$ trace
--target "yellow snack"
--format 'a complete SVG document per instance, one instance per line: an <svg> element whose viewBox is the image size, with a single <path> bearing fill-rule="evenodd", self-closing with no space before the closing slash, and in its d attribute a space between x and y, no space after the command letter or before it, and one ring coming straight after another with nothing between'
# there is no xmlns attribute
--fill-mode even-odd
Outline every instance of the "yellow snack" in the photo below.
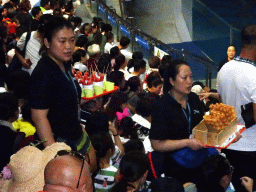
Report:
<svg viewBox="0 0 256 192"><path fill-rule="evenodd" d="M215 131L219 131L221 130L231 122L235 117L235 111L234 107L226 105L221 103L220 104L216 103L218 104L211 104L209 107L210 111L210 115L205 115L203 118L205 121L206 126L207 124L208 130Z"/></svg>

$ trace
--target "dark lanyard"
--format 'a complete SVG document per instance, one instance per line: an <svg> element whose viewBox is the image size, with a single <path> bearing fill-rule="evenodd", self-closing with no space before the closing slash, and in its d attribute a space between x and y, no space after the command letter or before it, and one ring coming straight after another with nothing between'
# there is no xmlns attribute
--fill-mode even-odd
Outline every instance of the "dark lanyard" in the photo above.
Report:
<svg viewBox="0 0 256 192"><path fill-rule="evenodd" d="M189 130L190 133L191 129L191 111L190 106L187 98L186 100L186 104L188 109L189 115L189 117L183 107L181 106L183 112L188 122L189 128L188 126ZM169 93L172 98L176 101L176 99L171 95L173 94Z"/></svg>
<svg viewBox="0 0 256 192"><path fill-rule="evenodd" d="M191 113L190 106L187 100L187 109L188 107L189 117L183 107L182 106L182 110L188 122L189 126L189 133L191 130Z"/></svg>
<svg viewBox="0 0 256 192"><path fill-rule="evenodd" d="M74 81L72 77L71 76L70 71L67 71L67 74L65 71L64 74L68 80L69 81L71 81L75 89L77 97L77 102L79 103L78 95L78 91Z"/></svg>
<svg viewBox="0 0 256 192"><path fill-rule="evenodd" d="M256 66L254 62L248 59L239 57L240 56L238 56L234 58L234 60L246 63L250 64L254 66Z"/></svg>

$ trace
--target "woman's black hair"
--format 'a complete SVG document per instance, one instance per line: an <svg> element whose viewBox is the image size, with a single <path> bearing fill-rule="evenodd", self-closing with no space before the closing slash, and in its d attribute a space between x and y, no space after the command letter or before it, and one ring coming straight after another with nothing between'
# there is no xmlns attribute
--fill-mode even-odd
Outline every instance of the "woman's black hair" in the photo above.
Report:
<svg viewBox="0 0 256 192"><path fill-rule="evenodd" d="M9 91L13 92L15 96L19 99L28 99L28 86L30 74L27 72L23 70L18 70L7 74L5 77L5 82L7 86L8 91Z"/></svg>
<svg viewBox="0 0 256 192"><path fill-rule="evenodd" d="M33 123L31 115L31 107L28 101L24 101L26 102L22 105L21 110L22 117L23 121L26 121L32 124L33 126Z"/></svg>
<svg viewBox="0 0 256 192"><path fill-rule="evenodd" d="M88 23L83 23L85 24L81 25L80 29L80 33L83 34L85 34L85 28L86 26L90 26L90 24Z"/></svg>
<svg viewBox="0 0 256 192"><path fill-rule="evenodd" d="M166 65L171 64L173 60L172 56L168 55L164 55L161 61L161 65Z"/></svg>
<svg viewBox="0 0 256 192"><path fill-rule="evenodd" d="M100 159L106 156L108 151L111 150L113 155L115 151L115 147L112 139L109 133L108 132L104 133L102 132L97 134L91 135L91 141L96 153L97 169L94 173L95 174L97 174L100 169Z"/></svg>
<svg viewBox="0 0 256 192"><path fill-rule="evenodd" d="M80 35L77 39L75 45L75 46L80 47L84 47L85 49L86 44L87 46L88 40L84 35Z"/></svg>
<svg viewBox="0 0 256 192"><path fill-rule="evenodd" d="M51 42L51 41L53 37L56 33L58 31L64 28L73 29L71 22L70 22L64 18L63 17L53 16L52 17L45 25L44 35L44 39L45 38L49 41L47 42Z"/></svg>
<svg viewBox="0 0 256 192"><path fill-rule="evenodd" d="M122 110L121 105L127 103L128 99L128 98L127 94L119 91L119 92L114 93L111 98L110 101L106 107L105 112L107 114L109 121L113 121L116 116L116 112L122 112Z"/></svg>
<svg viewBox="0 0 256 192"><path fill-rule="evenodd" d="M174 60L169 66L166 70L165 74L164 75L164 83L163 90L164 94L167 94L172 88L172 86L169 79L171 78L175 81L177 76L179 73L179 69L181 65L185 65L189 66L187 62L183 60Z"/></svg>
<svg viewBox="0 0 256 192"><path fill-rule="evenodd" d="M143 60L135 59L133 63L134 71L138 72L140 69L146 68L146 62Z"/></svg>
<svg viewBox="0 0 256 192"><path fill-rule="evenodd" d="M109 24L105 24L102 26L102 30L101 28L102 32L103 32L107 33L112 31L112 26Z"/></svg>
<svg viewBox="0 0 256 192"><path fill-rule="evenodd" d="M53 16L50 14L45 14L41 16L39 20L39 22L38 31L42 34L44 34L45 29L46 25L47 22L51 20Z"/></svg>
<svg viewBox="0 0 256 192"><path fill-rule="evenodd" d="M148 88L157 87L159 85L163 84L163 82L160 75L157 71L152 71L154 72L151 72L148 76L146 80Z"/></svg>
<svg viewBox="0 0 256 192"><path fill-rule="evenodd" d="M231 168L226 158L221 155L217 154L219 155L214 155L210 156L205 160L201 166L200 171L201 177L200 182L198 182L196 186L197 186L198 192L223 192L226 190L220 185L220 181L223 176L232 173Z"/></svg>
<svg viewBox="0 0 256 192"><path fill-rule="evenodd" d="M110 31L108 32L106 32L105 35L107 39L108 40L112 39L114 36L112 32Z"/></svg>
<svg viewBox="0 0 256 192"><path fill-rule="evenodd" d="M108 59L106 58L102 58L98 61L97 65L99 72L104 73L105 73L107 69L110 64Z"/></svg>
<svg viewBox="0 0 256 192"><path fill-rule="evenodd" d="M138 76L132 76L134 77L130 77L127 82L127 84L130 88L130 91L135 92L138 90L141 85L141 84L140 80Z"/></svg>
<svg viewBox="0 0 256 192"><path fill-rule="evenodd" d="M111 82L113 82L116 84L114 85L120 87L124 78L124 73L120 71L112 71L111 73L107 75L107 80Z"/></svg>
<svg viewBox="0 0 256 192"><path fill-rule="evenodd" d="M63 17L63 14L60 8L55 8L53 11L53 15L56 16L58 16Z"/></svg>
<svg viewBox="0 0 256 192"><path fill-rule="evenodd" d="M7 92L3 92L5 93L0 93L0 120L4 120L7 121L11 118L15 116L15 112L19 111L18 110L18 99L13 93Z"/></svg>
<svg viewBox="0 0 256 192"><path fill-rule="evenodd" d="M115 63L114 68L115 71L118 71L120 68L125 62L125 56L123 54L119 54L115 59Z"/></svg>
<svg viewBox="0 0 256 192"><path fill-rule="evenodd" d="M133 151L139 151L143 153L145 153L145 149L143 143L140 139L131 139L123 145L125 153L127 153Z"/></svg>
<svg viewBox="0 0 256 192"><path fill-rule="evenodd" d="M114 46L116 47L112 47L110 50L110 58L112 59L116 57L116 56L120 54L120 48L119 50L118 46Z"/></svg>
<svg viewBox="0 0 256 192"><path fill-rule="evenodd" d="M81 61L81 57L85 57L86 55L86 51L83 49L77 49L73 54L73 63L75 63Z"/></svg>
<svg viewBox="0 0 256 192"><path fill-rule="evenodd" d="M202 82L196 81L197 82L193 82L192 87L196 85L197 85L201 86L202 90L203 88L204 90L205 86Z"/></svg>
<svg viewBox="0 0 256 192"><path fill-rule="evenodd" d="M93 44L97 44L101 46L102 40L102 36L101 32L97 32L93 34Z"/></svg>
<svg viewBox="0 0 256 192"><path fill-rule="evenodd" d="M95 111L89 117L86 122L86 131L89 136L100 133L108 133L109 131L109 123L107 115L103 112Z"/></svg>
<svg viewBox="0 0 256 192"><path fill-rule="evenodd" d="M40 25L38 29L40 32L40 28L41 26L43 31L44 37L45 38L46 38L48 42L51 42L53 37L56 33L57 32L62 29L65 28L69 29L73 29L71 22L62 17L56 16L49 16L48 15L49 19L46 23ZM47 50L45 45L43 45L40 51L40 54L44 53ZM42 15L39 21L40 23L41 18L46 15Z"/></svg>
<svg viewBox="0 0 256 192"><path fill-rule="evenodd" d="M121 133L121 136L126 137L132 139L138 139L137 129L135 125L135 123L132 119L131 117L126 117L122 119L119 126L119 129Z"/></svg>
<svg viewBox="0 0 256 192"><path fill-rule="evenodd" d="M150 117L152 115L154 100L148 97L144 97L143 99L138 101L136 107L136 113L140 115L145 118L148 117Z"/></svg>
<svg viewBox="0 0 256 192"><path fill-rule="evenodd" d="M144 174L149 170L150 166L149 161L147 155L144 154L139 151L132 151L127 153L126 153L121 160L119 168L121 176L121 178L119 182L109 191L113 192L117 192L124 191L126 192L128 187L133 188L135 187L130 183L134 182L143 177Z"/></svg>
<svg viewBox="0 0 256 192"><path fill-rule="evenodd" d="M140 51L136 51L138 52L133 52L132 57L132 59L137 59L142 60L143 58L143 53Z"/></svg>

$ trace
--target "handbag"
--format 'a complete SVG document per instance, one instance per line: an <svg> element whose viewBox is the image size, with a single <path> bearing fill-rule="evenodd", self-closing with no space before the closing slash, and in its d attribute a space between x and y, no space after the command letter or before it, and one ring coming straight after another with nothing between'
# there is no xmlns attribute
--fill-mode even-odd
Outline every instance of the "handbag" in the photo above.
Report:
<svg viewBox="0 0 256 192"><path fill-rule="evenodd" d="M8 73L19 70L22 68L22 64L19 60L16 54L15 54L7 69L7 73ZM26 49L27 44L30 39L31 35L31 32L28 32L26 38L24 48L22 51L17 47L15 47L16 51L20 53L23 57L25 57Z"/></svg>
<svg viewBox="0 0 256 192"><path fill-rule="evenodd" d="M245 105L241 105L241 115L245 123L246 128L248 128L254 125L255 123L254 118L253 103L252 102Z"/></svg>
<svg viewBox="0 0 256 192"><path fill-rule="evenodd" d="M191 150L190 148L186 147L176 151L172 156L175 161L183 167L191 169L198 168L208 156L218 154L218 153L217 149L213 148L203 148L199 150Z"/></svg>

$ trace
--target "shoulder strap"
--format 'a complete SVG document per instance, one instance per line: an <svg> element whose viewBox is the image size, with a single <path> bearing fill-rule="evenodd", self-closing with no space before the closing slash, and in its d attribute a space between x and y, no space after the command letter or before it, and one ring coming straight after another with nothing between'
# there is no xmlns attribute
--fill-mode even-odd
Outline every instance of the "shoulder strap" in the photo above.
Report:
<svg viewBox="0 0 256 192"><path fill-rule="evenodd" d="M152 159L151 154L151 152L149 152L148 155L150 163L150 165L154 178L157 179L158 178L156 173L155 170Z"/></svg>
<svg viewBox="0 0 256 192"><path fill-rule="evenodd" d="M26 36L26 39L23 51L24 53L24 57L26 52L26 48L28 41L29 41L31 36L31 32L28 32Z"/></svg>

